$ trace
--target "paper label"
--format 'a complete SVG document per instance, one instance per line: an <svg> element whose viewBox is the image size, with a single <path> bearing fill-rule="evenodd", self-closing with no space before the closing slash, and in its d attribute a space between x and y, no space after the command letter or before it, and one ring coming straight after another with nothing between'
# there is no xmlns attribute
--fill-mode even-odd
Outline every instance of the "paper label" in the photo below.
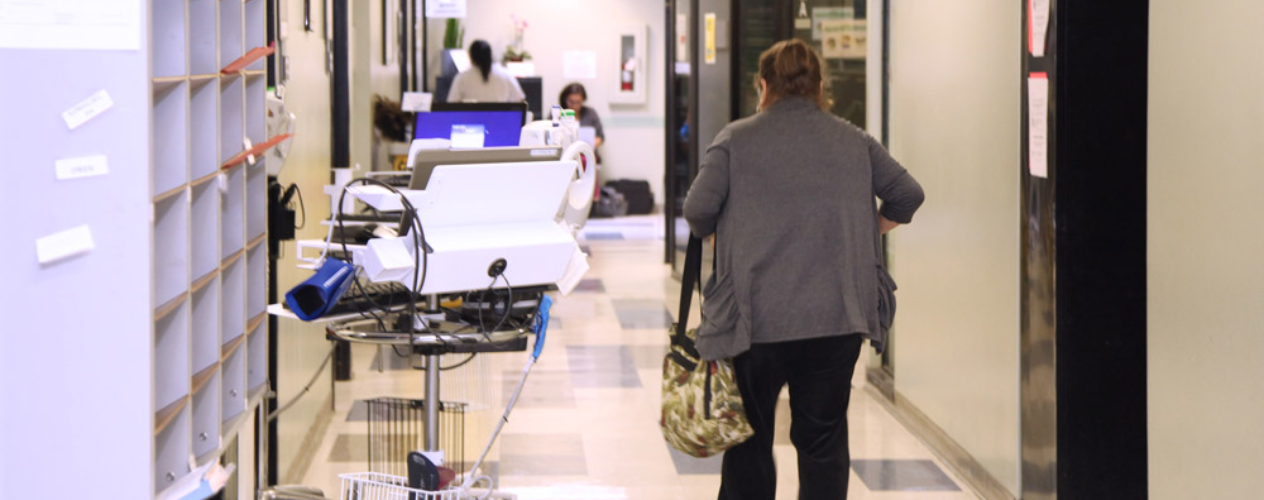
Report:
<svg viewBox="0 0 1264 500"><path fill-rule="evenodd" d="M100 90L61 114L71 131L75 129L111 108L114 104L108 93L104 90Z"/></svg>
<svg viewBox="0 0 1264 500"><path fill-rule="evenodd" d="M46 264L91 251L95 247L89 227L85 225L40 238L36 241L38 259L41 264Z"/></svg>
<svg viewBox="0 0 1264 500"><path fill-rule="evenodd" d="M1029 170L1033 177L1048 178L1048 116L1049 94L1049 81L1046 73L1032 73L1028 80L1029 130L1028 146L1029 152Z"/></svg>
<svg viewBox="0 0 1264 500"><path fill-rule="evenodd" d="M704 63L710 65L715 65L717 60L716 45L717 18L715 13L707 13L705 16L704 51Z"/></svg>
<svg viewBox="0 0 1264 500"><path fill-rule="evenodd" d="M107 157L103 155L64 159L56 161L56 176L58 180L65 180L104 175L108 174L108 164Z"/></svg>
<svg viewBox="0 0 1264 500"><path fill-rule="evenodd" d="M1033 56L1038 57L1044 57L1046 49L1046 40L1050 16L1050 0L1029 0L1028 8L1029 10L1029 48Z"/></svg>

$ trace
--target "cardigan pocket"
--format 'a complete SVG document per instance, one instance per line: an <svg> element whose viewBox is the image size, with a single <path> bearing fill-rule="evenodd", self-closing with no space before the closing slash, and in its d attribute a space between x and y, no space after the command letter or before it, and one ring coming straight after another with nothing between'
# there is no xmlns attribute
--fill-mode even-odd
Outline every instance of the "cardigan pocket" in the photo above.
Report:
<svg viewBox="0 0 1264 500"><path fill-rule="evenodd" d="M732 351L736 342L736 331L739 314L738 307L731 279L726 276L720 279L720 273L712 273L703 289L702 323L697 332L699 351L720 352L731 355L736 355ZM702 356L707 359L706 352Z"/></svg>
<svg viewBox="0 0 1264 500"><path fill-rule="evenodd" d="M877 266L878 295L877 293L878 302L877 306L878 312L879 324L884 335L890 330L894 320L896 308L896 301L894 292L897 288L894 280L884 266Z"/></svg>

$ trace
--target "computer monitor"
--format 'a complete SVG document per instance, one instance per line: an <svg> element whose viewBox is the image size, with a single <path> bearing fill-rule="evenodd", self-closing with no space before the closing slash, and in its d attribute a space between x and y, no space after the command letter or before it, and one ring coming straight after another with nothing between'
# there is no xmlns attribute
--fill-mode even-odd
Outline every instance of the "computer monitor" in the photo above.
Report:
<svg viewBox="0 0 1264 500"><path fill-rule="evenodd" d="M454 139L454 126L459 130L472 131L481 127L484 135L481 142L483 147L509 147L518 145L522 127L525 122L526 112L526 103L434 103L430 112L417 113L414 139Z"/></svg>
<svg viewBox="0 0 1264 500"><path fill-rule="evenodd" d="M408 188L412 190L425 190L435 168L444 165L457 165L554 161L560 160L562 150L558 147L547 146L541 147L518 147L514 146L477 149L455 150L422 150L415 156L412 177Z"/></svg>

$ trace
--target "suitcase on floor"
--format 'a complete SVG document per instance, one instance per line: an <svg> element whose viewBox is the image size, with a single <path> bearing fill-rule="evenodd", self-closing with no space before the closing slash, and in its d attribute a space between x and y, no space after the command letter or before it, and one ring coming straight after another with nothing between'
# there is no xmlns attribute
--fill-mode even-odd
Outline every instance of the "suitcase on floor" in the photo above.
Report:
<svg viewBox="0 0 1264 500"><path fill-rule="evenodd" d="M652 212L654 205L654 198L648 181L640 180L610 180L605 185L613 188L623 195L628 205L628 209L627 213L630 215L639 215L648 214Z"/></svg>

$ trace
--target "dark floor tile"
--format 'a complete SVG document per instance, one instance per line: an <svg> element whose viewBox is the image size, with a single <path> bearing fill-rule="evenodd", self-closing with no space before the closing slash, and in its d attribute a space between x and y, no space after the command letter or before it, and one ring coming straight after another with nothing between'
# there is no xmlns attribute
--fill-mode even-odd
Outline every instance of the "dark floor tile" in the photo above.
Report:
<svg viewBox="0 0 1264 500"><path fill-rule="evenodd" d="M629 388L638 388L642 386L631 351L625 346L605 346L574 345L566 347L573 387L589 388L600 387Z"/></svg>
<svg viewBox="0 0 1264 500"><path fill-rule="evenodd" d="M960 491L959 487L931 460L852 460L851 466L869 490L874 491Z"/></svg>
<svg viewBox="0 0 1264 500"><path fill-rule="evenodd" d="M364 435L358 435L338 434L328 456L328 462L343 463L356 462L367 463L368 457L368 448L367 437Z"/></svg>
<svg viewBox="0 0 1264 500"><path fill-rule="evenodd" d="M607 292L601 279L585 279L580 281L575 290L577 292L586 292L603 293Z"/></svg>
<svg viewBox="0 0 1264 500"><path fill-rule="evenodd" d="M617 316L623 329L667 329L673 322L672 317L661 301L636 299L614 299L612 302Z"/></svg>

